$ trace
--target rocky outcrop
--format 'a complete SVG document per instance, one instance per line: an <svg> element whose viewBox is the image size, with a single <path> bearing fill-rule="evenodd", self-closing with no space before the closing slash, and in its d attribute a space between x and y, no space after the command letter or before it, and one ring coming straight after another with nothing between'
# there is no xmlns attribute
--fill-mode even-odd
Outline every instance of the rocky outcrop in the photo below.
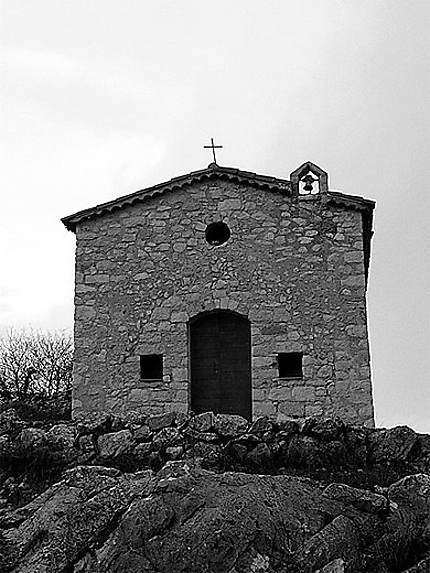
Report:
<svg viewBox="0 0 430 573"><path fill-rule="evenodd" d="M113 416L100 415L89 421L31 425L20 420L12 409L0 414L0 467L5 469L0 474L0 506L27 502L31 497L31 482L37 485L39 478L48 483L59 479L63 470L81 464L104 465L127 471L150 469L158 471L169 460L198 460L202 467L216 471L236 471L253 473L305 475L329 483L334 481L345 483L353 487L366 488L376 485L386 486L406 475L430 471L430 451L428 436L421 435L406 427L376 430L345 425L340 419L323 419L286 420L276 423L265 416L248 423L244 418L207 412L192 417L172 412L155 416L132 414L126 421Z"/></svg>
<svg viewBox="0 0 430 573"><path fill-rule="evenodd" d="M32 573L36 571L47 573L160 573L287 573L400 571L401 565L406 567L416 544L421 543L429 508L428 477L408 477L390 487L385 494L394 498L382 514L379 504L362 506L357 500L373 499L370 491L344 491L339 483L322 491L319 483L305 478L290 476L270 476L228 472L222 474L208 471L183 461L169 462L158 474L148 471L126 474L111 468L81 466L68 471L64 478L26 506L0 516L2 529L0 570L6 573ZM413 499L420 498L419 510L415 511ZM426 571L417 567L408 571ZM398 547L393 554L394 539Z"/></svg>
<svg viewBox="0 0 430 573"><path fill-rule="evenodd" d="M53 572L58 573L111 573L123 571L153 573L260 573L389 573L393 572L424 573L430 552L430 490L428 437L404 427L376 430L347 426L340 419L328 420L315 419L275 421L263 417L249 423L239 416L216 415L210 412L194 416L171 413L158 416L103 417L84 423L27 424L11 410L0 415L0 571L7 573Z"/></svg>

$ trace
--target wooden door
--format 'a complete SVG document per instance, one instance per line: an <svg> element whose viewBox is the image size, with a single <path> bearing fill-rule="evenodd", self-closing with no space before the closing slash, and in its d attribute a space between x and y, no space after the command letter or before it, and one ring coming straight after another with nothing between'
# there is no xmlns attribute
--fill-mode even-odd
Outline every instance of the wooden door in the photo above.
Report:
<svg viewBox="0 0 430 573"><path fill-rule="evenodd" d="M191 398L191 409L196 413L211 411L218 413L239 414L246 418L251 420L251 357L250 324L246 318L229 311L215 311L196 318L190 325Z"/></svg>

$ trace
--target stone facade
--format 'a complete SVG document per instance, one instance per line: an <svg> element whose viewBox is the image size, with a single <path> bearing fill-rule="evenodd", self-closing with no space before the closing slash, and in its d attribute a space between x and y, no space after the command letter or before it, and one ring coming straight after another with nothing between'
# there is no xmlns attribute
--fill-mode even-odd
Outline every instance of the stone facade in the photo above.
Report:
<svg viewBox="0 0 430 573"><path fill-rule="evenodd" d="M366 279L370 248L373 202L321 189L316 195L299 195L289 181L266 178L213 165L207 169L130 196L62 219L68 228L76 232L75 349L73 409L75 415L91 411L123 413L138 408L153 414L190 410L189 321L203 311L226 309L247 317L251 325L252 385L253 417L266 415L279 419L316 415L339 416L352 423L374 424L366 309ZM303 352L303 378L279 379L277 353ZM139 355L163 354L163 381L141 381ZM206 225L221 220L230 228L231 238L222 246L212 246L205 240Z"/></svg>

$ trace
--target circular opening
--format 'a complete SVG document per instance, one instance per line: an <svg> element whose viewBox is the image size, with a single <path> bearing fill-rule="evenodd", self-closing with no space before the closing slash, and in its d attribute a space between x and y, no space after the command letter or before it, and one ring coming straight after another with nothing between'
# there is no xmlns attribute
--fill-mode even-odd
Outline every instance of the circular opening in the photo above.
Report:
<svg viewBox="0 0 430 573"><path fill-rule="evenodd" d="M225 243L229 239L231 235L229 227L225 223L221 222L216 222L208 225L205 232L206 239L209 244L213 246L219 246Z"/></svg>

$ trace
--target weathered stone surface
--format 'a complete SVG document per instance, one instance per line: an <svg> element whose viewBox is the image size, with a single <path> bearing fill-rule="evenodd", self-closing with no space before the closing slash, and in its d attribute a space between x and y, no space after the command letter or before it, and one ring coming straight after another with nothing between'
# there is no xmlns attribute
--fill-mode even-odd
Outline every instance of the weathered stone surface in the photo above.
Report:
<svg viewBox="0 0 430 573"><path fill-rule="evenodd" d="M6 564L11 564L10 570L16 573L56 573L70 569L72 565L91 545L107 536L109 531L137 495L146 495L150 490L152 472L122 475L118 470L100 467L77 467L69 472L63 481L56 484L28 505L3 518L3 527L7 527L3 534L4 551L0 557L0 570L6 571Z"/></svg>
<svg viewBox="0 0 430 573"><path fill-rule="evenodd" d="M45 444L47 440L46 432L44 430L35 428L26 428L21 431L19 438L20 441L25 448L32 448L40 446Z"/></svg>
<svg viewBox="0 0 430 573"><path fill-rule="evenodd" d="M415 474L417 475L406 476L388 487L388 496L390 500L412 509L414 513L427 519L426 523L430 523L430 475L424 474Z"/></svg>
<svg viewBox="0 0 430 573"><path fill-rule="evenodd" d="M272 456L270 449L265 443L260 443L255 446L246 456L247 461L253 465L259 468L263 468L271 462Z"/></svg>
<svg viewBox="0 0 430 573"><path fill-rule="evenodd" d="M133 444L132 433L128 430L122 430L118 432L108 433L100 436L98 440L99 454L101 458L108 459L112 459L129 454L131 451Z"/></svg>
<svg viewBox="0 0 430 573"><path fill-rule="evenodd" d="M399 565L413 549L423 543L423 526L429 519L429 476L408 476L387 489L387 495L392 501L389 512L380 515L375 494L336 484L322 492L320 483L307 479L287 476L252 475L240 473L214 473L198 467L198 460L169 461L156 475L149 471L124 474L116 469L100 467L80 467L68 471L63 479L27 505L13 511L0 511L0 525L3 529L0 541L0 570L6 573L56 573L68 571L75 573L143 573L289 573L293 571L302 573L379 572L400 571ZM407 573L425 573L425 561ZM202 442L198 447L219 448ZM143 442L136 447L149 446Z"/></svg>
<svg viewBox="0 0 430 573"><path fill-rule="evenodd" d="M341 436L345 426L343 421L339 419L317 419L311 418L306 421L301 430L304 434L316 436L323 440L337 440Z"/></svg>
<svg viewBox="0 0 430 573"><path fill-rule="evenodd" d="M237 436L246 431L248 424L247 420L239 415L223 414L216 414L213 425L214 431L223 437L227 437L229 438Z"/></svg>
<svg viewBox="0 0 430 573"><path fill-rule="evenodd" d="M179 432L177 428L169 427L164 427L154 436L153 441L154 447L159 448L164 448L168 446L172 446L176 445L179 439Z"/></svg>
<svg viewBox="0 0 430 573"><path fill-rule="evenodd" d="M194 416L190 421L190 427L195 430L199 432L208 432L212 430L214 425L215 417L213 412L206 412Z"/></svg>
<svg viewBox="0 0 430 573"><path fill-rule="evenodd" d="M198 442L187 450L187 459L191 459L202 458L202 466L209 468L218 468L220 464L222 452L220 445L204 442Z"/></svg>
<svg viewBox="0 0 430 573"><path fill-rule="evenodd" d="M183 453L183 447L181 446L170 446L166 448L166 454L169 459L175 460L181 457Z"/></svg>
<svg viewBox="0 0 430 573"><path fill-rule="evenodd" d="M152 450L152 443L148 442L144 442L146 443L140 443L135 446L132 451L132 452L136 459L139 463L148 463L150 454L151 454Z"/></svg>
<svg viewBox="0 0 430 573"><path fill-rule="evenodd" d="M322 494L331 499L336 500L348 505L352 505L358 509L367 513L372 513L377 515L387 511L389 506L387 498L382 495L364 490L358 489L344 484L334 483L326 487Z"/></svg>
<svg viewBox="0 0 430 573"><path fill-rule="evenodd" d="M284 455L285 463L288 465L301 467L302 466L313 467L321 465L321 450L317 441L316 438L310 436L294 435L288 443Z"/></svg>
<svg viewBox="0 0 430 573"><path fill-rule="evenodd" d="M162 479L154 496L133 502L115 532L97 553L98 566L113 573L126 570L171 573L232 573L236 571L259 571L254 566L265 564L267 571L271 571L282 562L281 556L293 563L283 549L283 539L286 534L289 540L289 547L296 548L302 543L304 537L315 533L322 527L323 519L319 504L319 494L310 484L291 478L277 478L232 474L217 475L208 473L197 473L189 468L184 468L182 476L177 479ZM323 502L324 510L328 512L334 511L329 502Z"/></svg>
<svg viewBox="0 0 430 573"><path fill-rule="evenodd" d="M149 426L145 424L146 425L143 425L137 429L135 431L133 434L133 438L138 442L144 442L150 440L153 434Z"/></svg>
<svg viewBox="0 0 430 573"><path fill-rule="evenodd" d="M319 412L325 415L342 415L347 421L374 425L367 338L363 240L363 209L371 209L370 204L354 201L346 206L303 196L291 201L290 193L273 193L248 182L229 181L222 177L192 182L188 185L79 223L76 228L76 302L74 415L95 410L112 411L122 415L146 405L154 415L173 410L190 410L190 381L187 324L200 313L222 309L237 312L251 321L253 417L270 414L280 421L284 416L301 417ZM303 379L280 379L276 354L288 351L303 352ZM139 381L139 355L164 354L162 381ZM229 223L232 238L220 248L208 245L205 236L206 225L221 218Z"/></svg>
<svg viewBox="0 0 430 573"><path fill-rule="evenodd" d="M347 516L341 515L334 519L331 523L319 531L306 542L297 552L296 559L302 568L302 572L310 572L327 564L337 558L353 563L358 560L360 545L360 541L359 534L353 522Z"/></svg>
<svg viewBox="0 0 430 573"><path fill-rule="evenodd" d="M274 426L272 420L266 416L258 418L253 422L249 428L248 432L252 434L258 434L270 431L272 431Z"/></svg>
<svg viewBox="0 0 430 573"><path fill-rule="evenodd" d="M410 428L406 426L398 426L393 428L384 430L378 430L370 435L370 459L374 462L381 462L389 459L393 461L402 461L406 460L413 447L417 440L417 434Z"/></svg>
<svg viewBox="0 0 430 573"><path fill-rule="evenodd" d="M150 417L147 422L150 429L154 431L160 430L164 428L172 426L175 419L175 412L167 412L167 413L154 416Z"/></svg>
<svg viewBox="0 0 430 573"><path fill-rule="evenodd" d="M190 425L184 429L183 433L190 441L215 442L219 442L219 435L214 432L199 432L193 429L191 425Z"/></svg>
<svg viewBox="0 0 430 573"><path fill-rule="evenodd" d="M46 438L49 443L54 444L60 447L65 449L69 449L73 447L75 439L75 432L74 427L66 424L57 424L52 426L46 434Z"/></svg>

